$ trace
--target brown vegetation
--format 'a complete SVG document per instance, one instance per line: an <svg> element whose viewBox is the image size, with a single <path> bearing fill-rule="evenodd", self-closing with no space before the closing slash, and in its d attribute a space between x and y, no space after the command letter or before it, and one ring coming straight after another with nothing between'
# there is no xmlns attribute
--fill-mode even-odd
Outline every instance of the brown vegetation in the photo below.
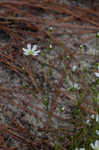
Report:
<svg viewBox="0 0 99 150"><path fill-rule="evenodd" d="M87 34L95 33L99 31L99 10L95 7L86 7L82 8L78 6L57 3L56 0L5 0L7 1L0 0L0 34L4 36L0 36L1 43L0 50L0 66L2 66L4 70L7 70L9 76L17 75L16 79L19 78L20 84L13 85L10 78L8 84L0 80L0 109L2 118L0 122L0 149L5 150L14 150L18 149L23 150L26 148L29 150L40 150L41 148L45 150L50 150L54 148L53 142L56 140L55 134L57 135L57 131L61 130L62 134L66 132L66 135L73 135L72 129L67 127L59 129L52 128L49 122L54 118L58 119L60 123L60 121L69 121L69 119L61 117L54 112L57 106L58 99L61 95L61 97L67 99L71 104L72 109L71 114L74 108L73 96L72 96L71 92L64 92L62 89L66 73L65 73L63 68L58 67L57 62L63 62L67 68L67 73L71 76L71 80L73 80L71 74L69 65L72 60L77 60L76 56L80 55L79 51L75 51L74 49L69 49L65 43L64 48L64 53L56 53L56 59L51 61L46 62L43 58L37 57L33 57L33 63L37 66L43 66L48 68L46 72L42 71L32 72L29 59L23 55L22 48L26 46L27 43L38 44L41 50L47 49L47 43L50 38L53 44L60 49L62 40L58 39L59 35L65 34L63 29L66 29L68 35L68 28L72 33L69 34L81 36ZM48 118L48 113L46 109L39 106L43 103L45 92L45 88L43 84L45 81L50 90L49 92L52 96L52 101L49 112L50 116ZM48 78L50 67L57 72L61 72L61 77L56 85ZM37 126L26 122L22 122L21 118L27 114L28 114L38 119L42 126ZM72 143L67 136L64 142L64 148L68 147ZM81 39L80 43L84 43L92 39L94 35ZM51 25L56 31L50 34L48 30ZM63 58L69 55L71 59L66 62ZM28 88L24 88L23 83L27 83L26 84ZM43 113L46 119L42 117L41 113ZM81 108L87 110L83 105ZM21 70L24 66L25 71ZM78 72L80 78L81 72ZM89 109L88 111L92 112L93 110ZM82 91L83 89L83 82L82 84ZM38 106L34 104L37 102ZM39 132L41 132L41 136L40 137ZM33 128L35 130L32 133ZM9 144L11 139L11 145ZM31 110L38 110L34 111Z"/></svg>

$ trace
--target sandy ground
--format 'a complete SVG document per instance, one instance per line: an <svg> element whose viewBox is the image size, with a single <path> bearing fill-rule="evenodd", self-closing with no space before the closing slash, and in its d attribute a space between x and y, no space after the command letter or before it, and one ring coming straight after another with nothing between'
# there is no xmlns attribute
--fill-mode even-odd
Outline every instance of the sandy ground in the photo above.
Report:
<svg viewBox="0 0 99 150"><path fill-rule="evenodd" d="M13 71L10 68L3 64L0 64L0 85L3 85L4 87L9 89L12 88L12 92L7 91L3 93L3 91L0 95L0 105L2 105L3 111L2 110L1 108L0 113L0 124L11 125L12 125L11 118L22 126L23 126L31 133L35 135L37 135L41 138L48 136L53 145L53 141L51 138L52 135L44 134L46 133L41 133L36 129L40 128L38 127L43 128L45 123L48 121L48 116L45 105L43 103L43 99L49 98L49 110L53 100L54 95L53 94L54 88L50 90L48 98L47 96L47 85L43 84L44 91L42 92L46 91L44 94L35 94L35 97L31 90L30 91L23 88L22 88L26 83L28 87L30 85L29 84L21 78ZM90 35L85 35L79 36L78 33L80 31L74 31L78 34L72 34L73 29L67 29L65 28L61 29L57 27L53 30L55 30L57 39L63 41L64 41L66 47L72 49L70 50L75 51L80 50L80 45L82 44L86 44L86 49L82 49L82 53L93 54L93 48L95 52L96 50L95 38L90 41L86 43L82 43L82 38L89 36ZM76 95L71 95L71 99L75 100L74 101L70 101L70 99L66 97L62 98L62 94L58 97L57 106L54 115L55 115L52 120L53 120L53 124L55 128L62 127L68 127L69 124L68 121L71 117L73 109L76 103ZM60 48L62 52L62 48L60 47L55 46L55 49L48 53L48 50L44 49L42 49L41 53L42 55L37 56L40 60L45 59L47 63L48 59L52 60L60 54ZM91 68L94 62L95 61L90 58L89 60L85 55L76 59L79 61L73 61L70 65L70 66L77 65L79 70L87 66ZM56 67L60 68L60 72L56 70L53 70L53 74L54 80L52 80L52 87L53 85L56 87L58 83L62 76L61 70L63 69L64 65L62 62L56 62ZM20 142L8 136L5 141L5 142L10 149L10 146L14 145L19 148L17 149L20 150L29 150L29 148L22 148ZM0 34L0 47L6 47L10 40L9 36L4 32L1 29ZM37 73L42 75L42 71L46 73L49 67L43 67L35 61L33 61L34 68L34 72L37 71ZM68 74L68 76L66 76L66 80L63 85L61 90L65 91L67 89L72 85L71 81ZM66 0L57 0L57 2L62 4L65 3L69 5L80 5L81 7L85 7L85 4L78 3L74 1L70 3ZM55 17L51 15L47 16L47 15L43 13L39 15L45 20L48 16L50 21L51 20ZM24 105L25 103L26 107L28 105L27 109L30 111L26 112L28 111L23 111ZM64 120L60 120L55 116L63 116L61 117L65 119ZM61 108L63 107L65 108L64 112L60 113L60 108ZM75 81L79 83L79 80L75 74ZM34 36L33 38L32 36L30 41L34 40L35 42ZM44 44L39 42L39 47L41 43L42 47ZM17 106L14 106L13 103L17 103ZM36 82L39 82L39 76L37 80ZM44 111L39 111L38 108L39 108ZM6 112L5 115L3 112ZM17 86L17 90L16 92L16 88ZM46 27L48 28L47 24ZM44 43L47 44L47 42ZM79 66L80 63L80 68Z"/></svg>

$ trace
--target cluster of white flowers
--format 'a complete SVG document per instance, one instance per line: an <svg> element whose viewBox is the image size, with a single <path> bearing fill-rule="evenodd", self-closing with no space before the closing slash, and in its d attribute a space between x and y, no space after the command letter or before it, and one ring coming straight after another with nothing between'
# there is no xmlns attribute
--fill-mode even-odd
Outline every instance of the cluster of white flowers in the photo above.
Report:
<svg viewBox="0 0 99 150"><path fill-rule="evenodd" d="M32 48L31 44L27 44L27 48L23 48L24 54L24 55L29 56L27 55L37 56L40 52L41 51L36 49L39 47L35 44L34 45ZM99 150L99 140L96 140L94 145L92 142L90 145L92 149L97 150ZM99 123L99 115L97 114L96 116L94 115L91 116L91 118L97 120L95 121ZM73 86L73 88L77 89L81 89L80 88L79 84L75 83L71 86ZM96 77L99 77L99 65L98 67L98 71L94 73ZM72 66L72 71L75 72L77 68L77 66ZM85 148L77 148L74 150L85 150ZM99 130L96 130L96 134L99 135ZM90 120L88 120L85 122L89 124ZM64 107L62 107L62 111L64 111ZM50 43L50 48L52 48L52 46ZM83 46L79 47L82 48L82 47ZM52 28L51 29L52 31Z"/></svg>
<svg viewBox="0 0 99 150"><path fill-rule="evenodd" d="M35 44L32 48L31 44L27 44L27 49L23 48L24 54L24 55L29 56L27 55L37 56L40 52L41 51L36 49L39 47Z"/></svg>
<svg viewBox="0 0 99 150"><path fill-rule="evenodd" d="M91 114L91 118L96 120L97 123L99 123L99 115L98 113L95 117L94 113L92 116Z"/></svg>
<svg viewBox="0 0 99 150"><path fill-rule="evenodd" d="M96 140L94 145L92 142L90 145L93 150L99 150L99 140ZM91 119L95 119L96 122L99 123L99 114L95 115L93 113L90 117ZM96 130L96 135L98 135L99 137L99 130ZM90 124L90 120L89 119L85 122L88 124ZM78 150L83 150L81 148ZM79 149L74 149L77 150Z"/></svg>
<svg viewBox="0 0 99 150"><path fill-rule="evenodd" d="M99 66L98 64L97 71L98 72L94 72L94 75L97 77L99 77ZM72 70L74 73L77 69L77 66L75 65L73 67L72 65Z"/></svg>
<svg viewBox="0 0 99 150"><path fill-rule="evenodd" d="M93 113L90 117L91 119L95 119L96 122L99 123L99 114L96 115L96 117ZM90 120L89 119L85 122L89 124L90 122Z"/></svg>

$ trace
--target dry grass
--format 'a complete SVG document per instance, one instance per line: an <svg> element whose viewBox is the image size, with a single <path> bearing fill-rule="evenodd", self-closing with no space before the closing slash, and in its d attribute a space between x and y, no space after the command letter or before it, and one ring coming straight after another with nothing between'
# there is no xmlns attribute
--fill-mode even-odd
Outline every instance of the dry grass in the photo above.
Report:
<svg viewBox="0 0 99 150"><path fill-rule="evenodd" d="M62 147L59 149L72 149L71 146L72 142L71 138L75 133L75 129L76 119L72 120L72 115L77 107L77 103L76 99L79 99L81 94L83 93L83 96L81 97L82 103L80 107L81 112L85 114L96 114L97 112L92 105L92 99L94 95L90 89L90 84L84 81L82 76L83 71L79 69L75 76L79 79L81 85L81 89L75 92L76 98L71 90L70 92L66 88L62 88L67 76L73 81L77 80L73 77L70 65L73 61L79 65L80 61L78 57L83 58L78 47L78 50L68 48L67 44L73 35L81 36L80 43L85 43L96 37L92 34L99 31L99 11L96 7L92 8L83 8L76 6L71 7L65 4L60 4L55 1L57 0L18 0L10 1L12 0L5 1L1 0L0 3L0 33L6 36L1 41L0 52L0 65L5 71L4 75L9 76L9 81L7 84L4 79L0 84L0 111L1 115L0 128L0 149L5 150L20 150L40 150L41 148L45 150L57 150L54 144L58 145L58 142L62 141ZM34 65L34 69L33 71L30 63L30 59L23 55L22 48L26 46L27 43L38 44L41 51L41 55L37 57L32 56L32 60ZM69 106L70 116L60 115L56 109L58 109L60 103L64 104L65 103ZM64 33L64 29L66 34L70 35L63 44L60 38ZM99 59L99 55L95 56L89 54L85 56L90 60L91 59L95 60L95 61ZM25 121L21 119L28 115L34 118L34 125L32 120L30 123L30 118ZM48 47L48 43L54 44L55 52L51 51ZM13 85L10 76L15 79L16 81L18 77L19 84ZM55 32L49 32L49 27L52 26ZM57 83L52 79L53 75L53 71L56 75L55 77ZM89 37L82 36L83 35L91 34L93 35ZM47 57L51 56L54 55L53 59L47 59ZM59 126L54 124L56 119L58 123L59 121ZM79 128L83 128L83 125L79 124ZM68 55L70 59L66 59ZM65 113L69 113L67 109ZM56 77L59 73L59 78ZM21 69L25 67L25 70ZM65 125L61 127L63 123ZM70 32L69 34L68 29Z"/></svg>

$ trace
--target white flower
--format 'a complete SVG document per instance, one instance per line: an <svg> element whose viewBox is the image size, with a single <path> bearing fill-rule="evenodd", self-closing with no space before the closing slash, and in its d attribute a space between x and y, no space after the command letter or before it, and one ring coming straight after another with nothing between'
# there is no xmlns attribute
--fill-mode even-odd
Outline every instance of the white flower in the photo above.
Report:
<svg viewBox="0 0 99 150"><path fill-rule="evenodd" d="M99 135L99 130L96 130L96 134Z"/></svg>
<svg viewBox="0 0 99 150"><path fill-rule="evenodd" d="M78 148L80 149L76 148L75 150L85 150L85 148Z"/></svg>
<svg viewBox="0 0 99 150"><path fill-rule="evenodd" d="M65 108L63 107L62 106L61 111L64 112Z"/></svg>
<svg viewBox="0 0 99 150"><path fill-rule="evenodd" d="M75 83L73 84L73 88L74 88L79 90L80 88L79 84Z"/></svg>
<svg viewBox="0 0 99 150"><path fill-rule="evenodd" d="M91 116L91 119L95 119L95 115L93 113Z"/></svg>
<svg viewBox="0 0 99 150"><path fill-rule="evenodd" d="M53 47L52 43L51 45L50 43L49 48L52 49Z"/></svg>
<svg viewBox="0 0 99 150"><path fill-rule="evenodd" d="M49 28L50 32L54 32L52 31L54 30L52 26L50 27Z"/></svg>
<svg viewBox="0 0 99 150"><path fill-rule="evenodd" d="M97 113L96 118L96 122L99 122L99 115Z"/></svg>
<svg viewBox="0 0 99 150"><path fill-rule="evenodd" d="M96 72L94 73L96 77L99 77L99 72Z"/></svg>
<svg viewBox="0 0 99 150"><path fill-rule="evenodd" d="M37 55L40 53L40 50L37 50L37 47L39 47L35 44L32 49L31 44L27 44L27 49L23 48L24 54L25 55L27 56L30 55L36 56Z"/></svg>
<svg viewBox="0 0 99 150"><path fill-rule="evenodd" d="M90 122L90 120L86 120L86 123L89 124Z"/></svg>
<svg viewBox="0 0 99 150"><path fill-rule="evenodd" d="M94 145L93 143L89 144L91 145L92 149L97 150L99 150L99 140L96 140Z"/></svg>
<svg viewBox="0 0 99 150"><path fill-rule="evenodd" d="M97 32L96 35L97 38L99 38L99 32Z"/></svg>
<svg viewBox="0 0 99 150"><path fill-rule="evenodd" d="M95 119L97 123L98 122L99 124L99 117L98 113L95 117L94 113L92 116L91 114L91 119Z"/></svg>
<svg viewBox="0 0 99 150"><path fill-rule="evenodd" d="M72 65L72 71L75 72L77 68L78 67L74 65L73 67Z"/></svg>

